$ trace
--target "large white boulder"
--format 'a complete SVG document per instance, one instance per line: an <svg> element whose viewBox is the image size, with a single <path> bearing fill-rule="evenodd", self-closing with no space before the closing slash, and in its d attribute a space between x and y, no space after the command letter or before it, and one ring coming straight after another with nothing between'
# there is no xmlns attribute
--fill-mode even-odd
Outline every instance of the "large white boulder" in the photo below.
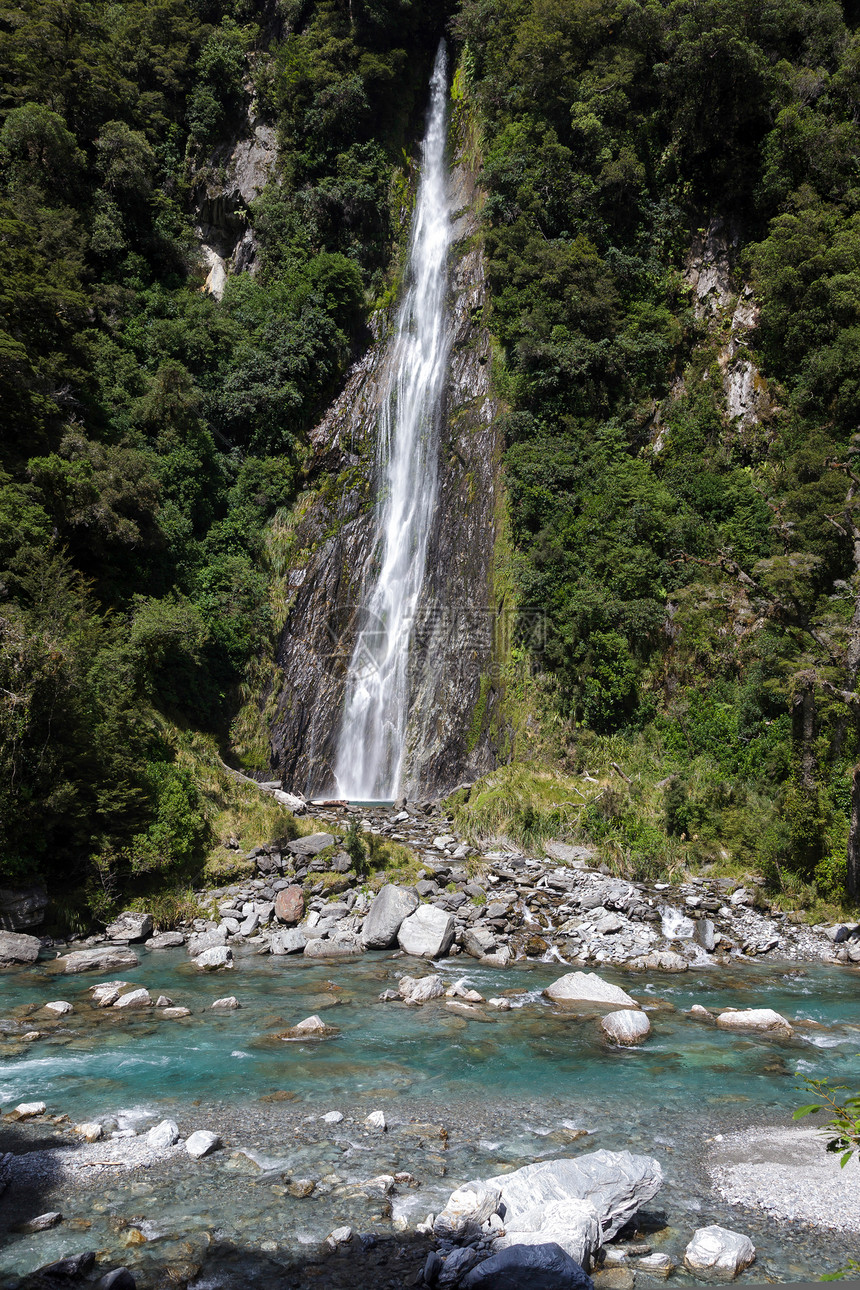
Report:
<svg viewBox="0 0 860 1290"><path fill-rule="evenodd" d="M405 953L414 957L435 958L442 957L448 953L454 940L455 930L455 922L453 916L444 910L432 905L421 905L401 924L397 938L399 946Z"/></svg>
<svg viewBox="0 0 860 1290"><path fill-rule="evenodd" d="M401 996L405 1001L412 1003L423 1003L435 998L441 997L446 991L441 977L437 973L417 979L410 976L404 976L398 983L398 989Z"/></svg>
<svg viewBox="0 0 860 1290"><path fill-rule="evenodd" d="M651 1027L648 1017L640 1010L624 1009L605 1015L601 1021L601 1028L608 1039L617 1044L624 1045L634 1045L645 1039L650 1032Z"/></svg>
<svg viewBox="0 0 860 1290"><path fill-rule="evenodd" d="M121 995L112 1005L114 1008L127 1009L148 1008L152 1006L153 1002L148 990L144 988L138 988Z"/></svg>
<svg viewBox="0 0 860 1290"><path fill-rule="evenodd" d="M722 1012L717 1016L716 1023L720 1029L752 1030L756 1032L773 1033L786 1037L793 1035L793 1028L786 1018L772 1009L766 1008L735 1010Z"/></svg>
<svg viewBox="0 0 860 1290"><path fill-rule="evenodd" d="M580 1266L587 1267L593 1255L602 1243L602 1232L599 1213L590 1200L568 1199L549 1203L521 1217L513 1229L505 1218L505 1235L495 1240L494 1249L508 1248L520 1244L537 1245L552 1241L557 1244Z"/></svg>
<svg viewBox="0 0 860 1290"><path fill-rule="evenodd" d="M686 1266L694 1272L710 1272L732 1277L754 1262L756 1257L755 1247L749 1237L717 1225L713 1225L697 1230L686 1248L684 1259Z"/></svg>
<svg viewBox="0 0 860 1290"><path fill-rule="evenodd" d="M233 959L232 950L226 946L213 946L205 950L194 959L195 964L199 969L209 971L233 967Z"/></svg>
<svg viewBox="0 0 860 1290"><path fill-rule="evenodd" d="M519 1221L531 1221L530 1216L545 1209L554 1202L571 1200L590 1201L599 1217L603 1241L610 1240L663 1185L662 1167L653 1158L624 1151L614 1152L601 1149L578 1157L541 1162L486 1180L486 1186L500 1188L506 1209L504 1222L507 1230L518 1230Z"/></svg>
<svg viewBox="0 0 860 1290"><path fill-rule="evenodd" d="M564 975L545 989L544 995L555 1002L585 1003L603 1006L626 1009L638 1009L638 1003L621 988L603 980L595 973L574 972Z"/></svg>
<svg viewBox="0 0 860 1290"><path fill-rule="evenodd" d="M374 899L363 925L361 935L362 944L367 949L387 949L396 943L398 932L404 920L415 911L419 903L418 897L414 891L389 883L381 889Z"/></svg>
<svg viewBox="0 0 860 1290"><path fill-rule="evenodd" d="M452 1192L444 1208L435 1219L434 1230L437 1235L448 1238L470 1229L477 1229L498 1210L501 1200L501 1188L497 1185L491 1185L476 1181Z"/></svg>

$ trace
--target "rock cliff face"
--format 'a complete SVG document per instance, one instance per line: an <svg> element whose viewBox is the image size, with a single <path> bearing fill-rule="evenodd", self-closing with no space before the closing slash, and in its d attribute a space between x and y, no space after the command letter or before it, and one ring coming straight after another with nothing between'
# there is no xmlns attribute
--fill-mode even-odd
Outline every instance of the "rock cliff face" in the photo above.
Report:
<svg viewBox="0 0 860 1290"><path fill-rule="evenodd" d="M249 124L250 135L215 149L195 191L195 221L203 260L208 272L203 288L218 299L222 297L229 272L253 271L256 252L253 230L248 223L248 208L265 186L277 156L274 128L260 122Z"/></svg>
<svg viewBox="0 0 860 1290"><path fill-rule="evenodd" d="M490 384L490 339L480 319L485 297L484 269L475 213L473 184L466 168L458 164L452 177L457 215L450 271L450 312L453 336L440 442L439 498L410 658L410 705L402 792L414 797L451 789L465 775L481 773L495 764L489 741L471 728L483 677L490 673L493 661L492 570L495 507L501 442ZM317 473L329 477L304 508L296 524L296 550L303 554L289 577L294 593L276 657L283 677L271 727L272 761L287 788L317 795L333 790L332 768L343 709L345 681L356 634L358 609L375 568L376 426L389 351L383 336L353 368L344 390L311 436ZM385 328L385 318L376 320L379 332Z"/></svg>

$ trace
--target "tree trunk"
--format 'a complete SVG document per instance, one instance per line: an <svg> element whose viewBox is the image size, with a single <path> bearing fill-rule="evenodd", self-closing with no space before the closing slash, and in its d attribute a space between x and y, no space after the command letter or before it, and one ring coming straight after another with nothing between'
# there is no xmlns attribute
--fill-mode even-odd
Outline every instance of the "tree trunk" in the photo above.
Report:
<svg viewBox="0 0 860 1290"><path fill-rule="evenodd" d="M847 866L846 891L849 898L856 901L860 899L860 764L854 767L852 783L852 800L851 821L847 847Z"/></svg>
<svg viewBox="0 0 860 1290"><path fill-rule="evenodd" d="M793 723L793 735L799 761L799 779L801 787L807 792L812 792L815 787L816 775L815 751L814 746L816 709L814 690L814 677L807 672L798 677L802 682L802 687L794 702Z"/></svg>

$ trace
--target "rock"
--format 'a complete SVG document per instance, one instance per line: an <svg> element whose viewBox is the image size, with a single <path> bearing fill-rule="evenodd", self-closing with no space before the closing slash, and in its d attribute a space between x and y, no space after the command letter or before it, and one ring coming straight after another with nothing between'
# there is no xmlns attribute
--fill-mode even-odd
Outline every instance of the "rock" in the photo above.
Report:
<svg viewBox="0 0 860 1290"><path fill-rule="evenodd" d="M460 936L459 941L464 951L472 957L479 959L494 952L497 946L497 941L495 936L488 927L479 925L468 929Z"/></svg>
<svg viewBox="0 0 860 1290"><path fill-rule="evenodd" d="M326 1025L318 1015L312 1015L280 1035L281 1039L319 1039L333 1037L339 1033L337 1028Z"/></svg>
<svg viewBox="0 0 860 1290"><path fill-rule="evenodd" d="M348 1226L342 1226L332 1231L326 1239L326 1243L333 1249L340 1245L352 1242L352 1229Z"/></svg>
<svg viewBox="0 0 860 1290"><path fill-rule="evenodd" d="M174 1001L169 996L163 995L159 995L156 1001L155 1006L158 1008L169 1008L174 1006Z"/></svg>
<svg viewBox="0 0 860 1290"><path fill-rule="evenodd" d="M172 1019L177 1019L186 1017L191 1015L191 1009L181 1006L169 1007L164 1008L161 1015L165 1018Z"/></svg>
<svg viewBox="0 0 860 1290"><path fill-rule="evenodd" d="M434 1222L434 1230L437 1235L448 1239L477 1230L494 1214L498 1211L501 1201L501 1188L497 1185L474 1182L452 1192L444 1208L437 1216Z"/></svg>
<svg viewBox="0 0 860 1290"><path fill-rule="evenodd" d="M133 949L114 946L100 946L69 953L56 961L59 970L65 974L77 974L89 971L106 972L137 967L139 963L138 955Z"/></svg>
<svg viewBox="0 0 860 1290"><path fill-rule="evenodd" d="M36 1271L43 1277L69 1279L83 1276L91 1270L95 1264L96 1254L92 1251L87 1251L65 1258L44 1266Z"/></svg>
<svg viewBox="0 0 860 1290"><path fill-rule="evenodd" d="M112 940L129 942L145 940L153 932L153 919L149 913L140 913L132 911L123 911L117 919L106 928L106 935Z"/></svg>
<svg viewBox="0 0 860 1290"><path fill-rule="evenodd" d="M664 951L653 951L628 961L625 966L629 969L643 971L657 971L676 972L687 971L689 967L688 961L676 951L666 950Z"/></svg>
<svg viewBox="0 0 860 1290"><path fill-rule="evenodd" d="M311 938L311 933L305 928L294 928L274 934L270 943L270 952L274 955L283 955L302 952L305 946Z"/></svg>
<svg viewBox="0 0 860 1290"><path fill-rule="evenodd" d="M511 1173L490 1178L485 1185L499 1187L506 1207L505 1224L507 1231L517 1230L518 1221L539 1212L552 1202L567 1199L590 1201L598 1213L604 1241L609 1240L621 1229L646 1201L651 1199L662 1186L663 1178L659 1163L654 1159L625 1151L615 1152L601 1150L577 1157L543 1162L523 1167Z"/></svg>
<svg viewBox="0 0 860 1290"><path fill-rule="evenodd" d="M36 1101L27 1103L22 1102L15 1107L15 1113L18 1119L25 1119L44 1114L46 1110L46 1104L42 1101Z"/></svg>
<svg viewBox="0 0 860 1290"><path fill-rule="evenodd" d="M38 1216L21 1224L17 1230L23 1233L34 1233L48 1230L60 1224L63 1220L63 1216L60 1212L52 1211Z"/></svg>
<svg viewBox="0 0 860 1290"><path fill-rule="evenodd" d="M38 938L28 935L7 931L0 931L0 968L21 964L26 965L36 962L41 948L41 944Z"/></svg>
<svg viewBox="0 0 860 1290"><path fill-rule="evenodd" d="M693 1004L690 1009L690 1015L698 1020L714 1021L714 1014L701 1004Z"/></svg>
<svg viewBox="0 0 860 1290"><path fill-rule="evenodd" d="M148 1131L146 1135L146 1145L152 1150L164 1150L172 1146L179 1140L180 1134L178 1126L175 1121L165 1119Z"/></svg>
<svg viewBox="0 0 860 1290"><path fill-rule="evenodd" d="M495 1254L471 1270L461 1282L462 1290L593 1290L593 1283L580 1266L554 1242L535 1245L514 1245Z"/></svg>
<svg viewBox="0 0 860 1290"><path fill-rule="evenodd" d="M453 915L433 905L421 905L401 924L397 937L400 948L413 957L436 958L445 956L453 944L455 932L455 924Z"/></svg>
<svg viewBox="0 0 860 1290"><path fill-rule="evenodd" d="M190 1135L185 1142L186 1151L192 1158L196 1159L206 1156L222 1145L220 1136L210 1131L204 1130L198 1130Z"/></svg>
<svg viewBox="0 0 860 1290"><path fill-rule="evenodd" d="M294 1179L287 1185L287 1193L296 1198L302 1199L310 1197L314 1193L316 1185L314 1181L310 1179Z"/></svg>
<svg viewBox="0 0 860 1290"><path fill-rule="evenodd" d="M121 1009L127 1009L148 1008L152 1006L153 1002L148 990L144 988L139 988L121 995L113 1005L114 1008Z"/></svg>
<svg viewBox="0 0 860 1290"><path fill-rule="evenodd" d="M364 1124L367 1129L385 1132L387 1128L385 1117L382 1111L378 1110L370 1113L365 1119Z"/></svg>
<svg viewBox="0 0 860 1290"><path fill-rule="evenodd" d="M295 840L288 843L286 849L294 855L304 857L315 856L335 843L335 839L332 835L325 833L316 833Z"/></svg>
<svg viewBox="0 0 860 1290"><path fill-rule="evenodd" d="M794 1032L789 1022L780 1014L769 1008L724 1011L718 1015L716 1021L718 1028L727 1029L752 1030L758 1032L778 1034L783 1037L790 1037Z"/></svg>
<svg viewBox="0 0 860 1290"><path fill-rule="evenodd" d="M555 1002L590 1003L602 1006L611 1006L634 1009L639 1007L636 1001L619 987L606 982L595 973L573 972L561 977L544 990L544 994Z"/></svg>
<svg viewBox="0 0 860 1290"><path fill-rule="evenodd" d="M177 931L168 931L152 937L145 942L145 948L152 950L161 950L183 946L185 942L185 936L181 933ZM125 1268L118 1271L125 1271Z"/></svg>
<svg viewBox="0 0 860 1290"><path fill-rule="evenodd" d="M210 948L226 945L228 938L228 928L222 923L218 928L196 934L187 941L187 950L190 957L195 958Z"/></svg>
<svg viewBox="0 0 860 1290"><path fill-rule="evenodd" d="M602 1268L594 1274L594 1283L595 1290L633 1290L635 1283L635 1273L628 1267L616 1265Z"/></svg>
<svg viewBox="0 0 860 1290"><path fill-rule="evenodd" d="M324 1123L333 1124L337 1124L342 1122L344 1118L343 1114L338 1111L332 1111L323 1115L321 1118Z"/></svg>
<svg viewBox="0 0 860 1290"><path fill-rule="evenodd" d="M361 954L362 948L360 941L352 936L344 935L335 937L310 939L305 944L303 952L304 956L312 959L353 957Z"/></svg>
<svg viewBox="0 0 860 1290"><path fill-rule="evenodd" d="M245 937L250 937L257 931L260 925L260 920L259 916L256 912L251 914L243 920L238 929L238 935Z"/></svg>
<svg viewBox="0 0 860 1290"><path fill-rule="evenodd" d="M617 1044L626 1045L637 1044L647 1037L651 1029L648 1017L640 1010L631 1010L628 1009L610 1013L602 1018L601 1027L607 1037Z"/></svg>
<svg viewBox="0 0 860 1290"><path fill-rule="evenodd" d="M655 1252L638 1259L637 1266L648 1273L664 1279L670 1276L675 1267L669 1255L662 1252Z"/></svg>
<svg viewBox="0 0 860 1290"><path fill-rule="evenodd" d="M103 1129L101 1124L97 1122L84 1122L75 1126L75 1130L86 1142L91 1143L98 1141L103 1137Z"/></svg>
<svg viewBox="0 0 860 1290"><path fill-rule="evenodd" d="M240 1008L241 1006L238 1000L235 996L227 996L216 1000L211 1005L211 1009L226 1010L234 1010Z"/></svg>
<svg viewBox="0 0 860 1290"><path fill-rule="evenodd" d="M226 946L213 946L207 949L194 959L195 964L199 969L209 971L233 967L233 959L232 950Z"/></svg>
<svg viewBox="0 0 860 1290"><path fill-rule="evenodd" d="M412 1003L422 1003L441 996L445 994L444 984L440 976L434 974L429 976L417 979L410 976L404 976L398 983L399 993L402 998Z"/></svg>
<svg viewBox="0 0 860 1290"><path fill-rule="evenodd" d="M136 1290L136 1280L128 1268L118 1268L108 1273L97 1282L97 1290Z"/></svg>
<svg viewBox="0 0 860 1290"><path fill-rule="evenodd" d="M58 1016L68 1015L74 1011L73 1006L66 1001L53 1001L44 1005L44 1009Z"/></svg>
<svg viewBox="0 0 860 1290"><path fill-rule="evenodd" d="M442 1265L438 1270L436 1285L442 1290L446 1287L452 1287L460 1284L462 1277L478 1262L479 1256L477 1250L470 1247L459 1247L451 1250L446 1256Z"/></svg>
<svg viewBox="0 0 860 1290"><path fill-rule="evenodd" d="M498 968L506 968L513 959L513 954L509 946L505 945L500 947L496 952L482 956L479 961L482 966Z"/></svg>
<svg viewBox="0 0 860 1290"><path fill-rule="evenodd" d="M590 863L596 857L596 852L591 848L579 845L572 845L555 840L551 840L545 844L545 853L551 858L561 863L576 865Z"/></svg>
<svg viewBox="0 0 860 1290"><path fill-rule="evenodd" d="M387 949L396 943L399 930L405 919L415 911L419 904L418 898L414 891L389 883L381 889L374 899L369 911L365 918L361 935L362 944L367 949Z"/></svg>
<svg viewBox="0 0 860 1290"><path fill-rule="evenodd" d="M304 914L305 906L303 891L301 887L296 885L291 885L279 891L276 896L274 909L275 917L281 922L292 925L300 922Z"/></svg>
<svg viewBox="0 0 860 1290"><path fill-rule="evenodd" d="M36 885L20 888L0 887L0 929L10 932L16 932L23 928L38 926L42 924L49 902L49 898L45 889Z"/></svg>
<svg viewBox="0 0 860 1290"><path fill-rule="evenodd" d="M306 813L307 807L305 800L300 796L279 789L273 791L272 795L277 802L286 809L295 815L300 815Z"/></svg>
<svg viewBox="0 0 860 1290"><path fill-rule="evenodd" d="M697 921L695 927L694 940L708 953L713 953L716 946L715 933L715 925L710 919L702 918Z"/></svg>
<svg viewBox="0 0 860 1290"><path fill-rule="evenodd" d="M733 1232L718 1225L712 1225L697 1230L686 1248L684 1258L685 1265L694 1272L711 1272L733 1277L756 1260L756 1252L753 1243L746 1235Z"/></svg>
<svg viewBox="0 0 860 1290"><path fill-rule="evenodd" d="M500 1011L507 1011L511 1010L511 1005L510 1000L504 997L494 997L496 998L491 998L487 1001L490 1006Z"/></svg>
<svg viewBox="0 0 860 1290"><path fill-rule="evenodd" d="M505 1233L497 1240L495 1248L508 1248L519 1244L538 1245L550 1242L557 1244L580 1266L586 1266L602 1242L600 1218L592 1201L568 1198L546 1204L518 1218L512 1225L505 1216Z"/></svg>

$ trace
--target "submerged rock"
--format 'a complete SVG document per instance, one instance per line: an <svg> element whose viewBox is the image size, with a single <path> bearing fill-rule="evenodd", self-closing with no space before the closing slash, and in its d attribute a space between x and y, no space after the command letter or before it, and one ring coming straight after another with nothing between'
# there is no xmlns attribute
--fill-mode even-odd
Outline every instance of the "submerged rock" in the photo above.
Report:
<svg viewBox="0 0 860 1290"><path fill-rule="evenodd" d="M591 1003L603 1006L613 1006L638 1010L639 1004L621 988L605 981L595 973L572 972L563 976L546 988L544 993L547 997L556 1002Z"/></svg>
<svg viewBox="0 0 860 1290"><path fill-rule="evenodd" d="M21 1224L17 1230L24 1233L35 1233L48 1230L58 1225L63 1221L63 1217L62 1213L55 1211L50 1211L33 1218Z"/></svg>
<svg viewBox="0 0 860 1290"><path fill-rule="evenodd" d="M633 1010L627 1009L610 1013L602 1018L601 1027L607 1037L615 1043L623 1045L632 1045L641 1042L650 1032L651 1027L648 1017L640 1010Z"/></svg>
<svg viewBox="0 0 860 1290"><path fill-rule="evenodd" d="M5 931L0 931L0 968L17 965L28 965L36 962L42 945L37 938L29 935Z"/></svg>
<svg viewBox="0 0 860 1290"><path fill-rule="evenodd" d="M712 1225L697 1230L686 1248L684 1259L686 1266L694 1272L710 1272L733 1277L756 1260L755 1246L748 1237L717 1225Z"/></svg>
<svg viewBox="0 0 860 1290"><path fill-rule="evenodd" d="M129 948L122 948L115 946L100 946L70 953L57 959L57 965L63 974L77 974L89 971L98 971L103 972L137 967L140 961L136 952Z"/></svg>
<svg viewBox="0 0 860 1290"><path fill-rule="evenodd" d="M451 914L435 906L429 905L421 905L401 924L397 937L398 943L405 953L414 957L435 958L442 957L447 954L453 944L455 932L455 921Z"/></svg>
<svg viewBox="0 0 860 1290"><path fill-rule="evenodd" d="M396 943L399 930L405 919L415 911L419 904L418 898L414 891L392 884L386 884L375 897L362 927L361 940L365 949L388 949Z"/></svg>

